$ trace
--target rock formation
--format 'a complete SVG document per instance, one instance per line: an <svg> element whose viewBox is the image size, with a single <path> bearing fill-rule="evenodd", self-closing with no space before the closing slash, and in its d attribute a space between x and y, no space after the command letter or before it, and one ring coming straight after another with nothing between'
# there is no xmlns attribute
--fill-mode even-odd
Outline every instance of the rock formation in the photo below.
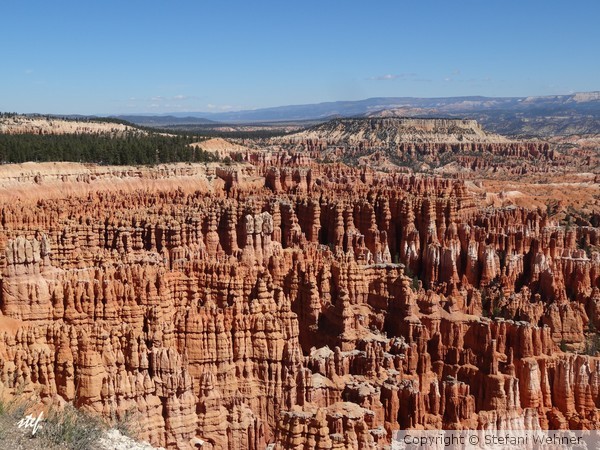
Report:
<svg viewBox="0 0 600 450"><path fill-rule="evenodd" d="M373 449L389 445L393 431L403 428L589 428L597 426L600 409L600 358L595 355L600 317L600 228L560 224L540 209L486 207L462 180L371 171L337 164L291 164L276 158L254 162L254 168L222 169L217 177L204 173L202 183L179 188L176 181L193 175L167 173L170 181L152 189L134 183L43 197L43 186L31 187L29 195L16 198L3 193L0 214L0 383L11 393L37 393L44 401L70 402L109 421L133 419L139 438L166 448L192 448L197 441L212 449L302 448Z"/></svg>

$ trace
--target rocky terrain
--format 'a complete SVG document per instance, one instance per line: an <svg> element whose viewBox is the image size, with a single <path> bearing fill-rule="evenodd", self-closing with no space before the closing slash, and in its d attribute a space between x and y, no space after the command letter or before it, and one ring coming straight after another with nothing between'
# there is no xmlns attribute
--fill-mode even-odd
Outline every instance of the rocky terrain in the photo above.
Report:
<svg viewBox="0 0 600 450"><path fill-rule="evenodd" d="M573 143L566 153L563 142L517 141L486 133L473 121L419 121L400 119L334 121L326 126L241 148L218 141L213 148L225 150L239 163L183 164L139 168L50 163L3 166L0 171L0 383L5 395L35 395L45 404L69 403L112 422L131 420L137 438L165 448L262 449L271 444L280 449L376 449L390 445L394 430L410 428L441 429L585 429L595 427L600 419L600 269L599 191L595 144ZM395 163L406 155L432 167L445 152L466 172L416 173ZM552 181L562 186L577 167L588 167L576 181L582 196L564 194L561 205L550 203ZM393 162L386 167L342 161L379 154ZM547 194L538 193L535 176L545 173ZM521 175L511 180L485 175L499 173ZM533 172L514 171L516 161Z"/></svg>
<svg viewBox="0 0 600 450"><path fill-rule="evenodd" d="M191 146L199 148L207 152L209 152L221 158L231 157L232 155L239 154L245 154L249 149L243 146L226 140L221 138L214 138L196 143L192 143Z"/></svg>
<svg viewBox="0 0 600 450"><path fill-rule="evenodd" d="M517 176L538 177L546 181L553 176L563 177L566 173L577 177L581 174L591 174L592 182L600 168L600 148L597 137L588 135L557 138L553 141L536 139L526 140L511 139L485 131L476 121L460 119L428 119L389 117L377 117L366 119L336 119L293 134L271 139L271 143L290 152L307 155L320 162L338 162L389 171L422 172L463 178L513 180Z"/></svg>
<svg viewBox="0 0 600 450"><path fill-rule="evenodd" d="M489 130L505 135L549 138L559 135L566 136L574 134L595 134L600 128L600 92L594 91L559 95L520 97L491 97L475 96L428 98L404 97L378 97L352 101L327 102L316 104L294 105L215 113L184 113L174 116L119 116L120 118L137 124L172 128L205 126L217 130L226 123L236 127L263 126L279 127L284 122L305 126L307 121L324 121L341 117L393 117L397 116L425 118L439 117L477 120Z"/></svg>
<svg viewBox="0 0 600 450"><path fill-rule="evenodd" d="M415 143L442 143L449 144L472 143L487 144L496 143L508 143L508 139L498 135L487 134L475 120L440 119L425 119L398 117L390 117L388 118L354 119L337 119L311 128L283 138L287 140L301 142L309 140L313 140L338 143L343 142L350 144L358 145L362 143L371 147L387 147L400 144Z"/></svg>
<svg viewBox="0 0 600 450"><path fill-rule="evenodd" d="M24 134L47 135L80 134L108 134L113 136L117 136L134 133L135 134L146 134L146 132L134 126L121 123L102 121L95 121L87 119L75 120L69 120L61 118L49 116L38 116L10 115L4 114L0 116L0 134Z"/></svg>

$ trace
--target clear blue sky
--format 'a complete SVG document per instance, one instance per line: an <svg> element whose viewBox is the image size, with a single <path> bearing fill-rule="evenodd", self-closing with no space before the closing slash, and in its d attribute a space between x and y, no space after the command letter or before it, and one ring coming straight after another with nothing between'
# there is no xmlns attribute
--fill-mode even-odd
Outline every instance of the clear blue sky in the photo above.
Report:
<svg viewBox="0 0 600 450"><path fill-rule="evenodd" d="M600 0L368 0L272 1L168 0L40 1L17 0L1 2L0 27L4 40L0 48L0 111L101 114L142 112L217 111L386 96L418 96L425 97L466 95L515 96L562 94L578 91L600 90Z"/></svg>

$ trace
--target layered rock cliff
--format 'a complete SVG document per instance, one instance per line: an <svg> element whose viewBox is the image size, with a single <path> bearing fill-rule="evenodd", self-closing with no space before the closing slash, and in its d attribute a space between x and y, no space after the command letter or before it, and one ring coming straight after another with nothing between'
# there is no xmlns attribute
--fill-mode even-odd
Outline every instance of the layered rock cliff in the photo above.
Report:
<svg viewBox="0 0 600 450"><path fill-rule="evenodd" d="M389 118L347 119L336 119L280 139L285 140L302 141L312 139L331 142L368 143L373 147L412 142L445 143L475 142L498 143L505 143L510 141L501 135L487 134L475 120L459 119L429 119L398 117L387 117Z"/></svg>
<svg viewBox="0 0 600 450"><path fill-rule="evenodd" d="M45 402L68 402L113 421L134 418L137 436L158 446L187 449L199 442L212 449L261 449L272 443L278 448L380 448L390 444L393 431L403 428L592 428L600 418L600 359L596 355L600 313L600 229L590 226L562 225L548 218L546 210L484 207L460 180L376 172L339 165L303 164L302 157L272 155L254 163L255 171L235 166L214 171L217 178L196 168L187 174L162 173L166 180L151 189L141 181L77 191L78 179L67 176L69 194L43 197L44 184L33 183L19 199L3 193L0 209L0 313L0 380L3 389L17 395L34 392ZM157 175L150 169L137 177L143 179Z"/></svg>
<svg viewBox="0 0 600 450"><path fill-rule="evenodd" d="M484 173L486 178L501 178L534 173L577 173L598 171L600 161L596 151L588 153L581 148L534 139L529 141L511 139L485 131L475 120L392 117L372 117L364 119L337 119L288 135L272 139L270 143L278 148L307 156L322 162L343 162L350 165L374 167L388 171L400 168L411 172L427 171L472 177Z"/></svg>

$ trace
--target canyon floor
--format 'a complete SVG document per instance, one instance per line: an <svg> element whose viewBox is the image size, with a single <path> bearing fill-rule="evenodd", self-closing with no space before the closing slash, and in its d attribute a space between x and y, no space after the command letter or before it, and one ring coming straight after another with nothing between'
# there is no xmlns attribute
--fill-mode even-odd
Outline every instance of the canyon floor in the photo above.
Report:
<svg viewBox="0 0 600 450"><path fill-rule="evenodd" d="M120 166L62 161L0 165L0 396L33 399L43 408L72 406L112 424L127 421L133 437L167 449L301 449L372 449L389 447L398 429L596 429L600 416L600 146L597 135L520 140L487 133L474 120L385 118L339 119L291 134L260 139L208 140L194 144L222 161ZM108 132L99 125L58 126L59 132ZM10 133L28 133L40 124L14 120ZM130 133L126 125L105 125L110 133Z"/></svg>

